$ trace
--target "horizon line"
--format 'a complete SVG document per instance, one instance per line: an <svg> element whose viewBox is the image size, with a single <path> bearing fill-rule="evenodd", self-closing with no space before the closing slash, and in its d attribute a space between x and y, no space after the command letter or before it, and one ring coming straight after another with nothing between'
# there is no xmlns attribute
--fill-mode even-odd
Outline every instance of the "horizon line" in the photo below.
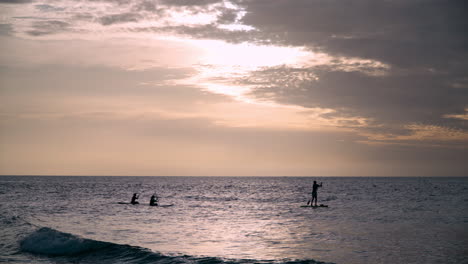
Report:
<svg viewBox="0 0 468 264"><path fill-rule="evenodd" d="M394 178L429 178L452 177L458 177L456 178L468 177L467 175L463 176L450 176L448 175L444 176L440 175L436 176L432 175L417 175L419 176L411 175L402 175L386 176L372 175L374 176L364 175L360 176L354 175L347 175L349 176L341 175L330 175L322 176L318 175L304 176L289 176L285 175L281 176L267 175L249 175L245 176L237 175L70 175L61 175L55 174L51 175L43 174L0 174L0 177L222 177L243 178L254 177L277 178L284 178L288 177L303 178L311 178L315 177L326 178L354 177L364 178L368 177L383 178L389 177Z"/></svg>

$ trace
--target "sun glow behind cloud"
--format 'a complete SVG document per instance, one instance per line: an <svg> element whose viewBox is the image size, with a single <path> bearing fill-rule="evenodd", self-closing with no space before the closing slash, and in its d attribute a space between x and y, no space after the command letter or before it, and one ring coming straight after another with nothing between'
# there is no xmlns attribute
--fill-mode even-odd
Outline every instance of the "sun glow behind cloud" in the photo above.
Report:
<svg viewBox="0 0 468 264"><path fill-rule="evenodd" d="M303 61L313 58L314 54L301 48L293 47L270 46L247 43L234 44L216 40L200 40L186 39L182 41L194 46L200 51L197 67L199 74L181 82L191 84L196 84L206 90L215 93L224 94L246 102L253 102L246 95L253 87L246 85L240 85L235 82L240 78L245 77L257 70L264 68L286 65L300 67Z"/></svg>
<svg viewBox="0 0 468 264"><path fill-rule="evenodd" d="M300 58L313 55L309 52L304 51L301 48L293 47L269 46L257 45L250 43L233 44L215 40L199 40L194 43L205 50L205 54L201 56L201 63L225 67L223 66L231 67L238 66L248 70L254 70L260 67L270 67L280 65L292 65L300 61Z"/></svg>

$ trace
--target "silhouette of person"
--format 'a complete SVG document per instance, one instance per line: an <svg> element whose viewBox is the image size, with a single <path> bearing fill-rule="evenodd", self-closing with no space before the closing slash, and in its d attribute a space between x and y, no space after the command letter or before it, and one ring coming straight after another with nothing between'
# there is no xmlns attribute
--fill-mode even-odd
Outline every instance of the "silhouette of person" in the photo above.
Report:
<svg viewBox="0 0 468 264"><path fill-rule="evenodd" d="M316 183L316 181L313 182L312 191L312 199L310 204L312 207L315 199L315 206L317 206L317 191L319 187L322 187L322 183L320 183L320 185Z"/></svg>
<svg viewBox="0 0 468 264"><path fill-rule="evenodd" d="M158 206L158 197L154 194L153 194L150 199L150 206Z"/></svg>
<svg viewBox="0 0 468 264"><path fill-rule="evenodd" d="M131 204L139 204L139 202L137 201L139 197L140 196L136 193L134 193L131 199Z"/></svg>

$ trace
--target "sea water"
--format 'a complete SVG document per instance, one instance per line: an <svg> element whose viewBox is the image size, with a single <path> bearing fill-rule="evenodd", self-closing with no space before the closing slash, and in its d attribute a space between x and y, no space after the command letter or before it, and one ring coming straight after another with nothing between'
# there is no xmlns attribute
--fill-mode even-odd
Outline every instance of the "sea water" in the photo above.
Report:
<svg viewBox="0 0 468 264"><path fill-rule="evenodd" d="M321 263L355 264L360 263L468 263L468 178L381 178L373 177L351 178L233 177L85 177L1 176L0 184L0 262L25 263ZM313 208L301 207L310 200L312 181L324 182L318 193L319 204L327 204L328 208ZM149 199L155 192L162 205L174 205L167 207L148 207ZM117 202L129 202L134 192L140 193L140 205L122 204Z"/></svg>

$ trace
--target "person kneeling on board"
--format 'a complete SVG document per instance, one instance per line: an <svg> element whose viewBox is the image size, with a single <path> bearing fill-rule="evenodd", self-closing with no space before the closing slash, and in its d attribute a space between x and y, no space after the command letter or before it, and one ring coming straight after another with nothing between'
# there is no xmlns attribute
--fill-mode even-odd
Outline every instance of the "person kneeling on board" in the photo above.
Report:
<svg viewBox="0 0 468 264"><path fill-rule="evenodd" d="M150 199L150 201L149 205L152 206L158 206L158 197L154 194L153 194Z"/></svg>
<svg viewBox="0 0 468 264"><path fill-rule="evenodd" d="M131 199L131 202L129 203L134 204L139 204L139 202L137 201L139 197L140 196L136 193L134 193Z"/></svg>

